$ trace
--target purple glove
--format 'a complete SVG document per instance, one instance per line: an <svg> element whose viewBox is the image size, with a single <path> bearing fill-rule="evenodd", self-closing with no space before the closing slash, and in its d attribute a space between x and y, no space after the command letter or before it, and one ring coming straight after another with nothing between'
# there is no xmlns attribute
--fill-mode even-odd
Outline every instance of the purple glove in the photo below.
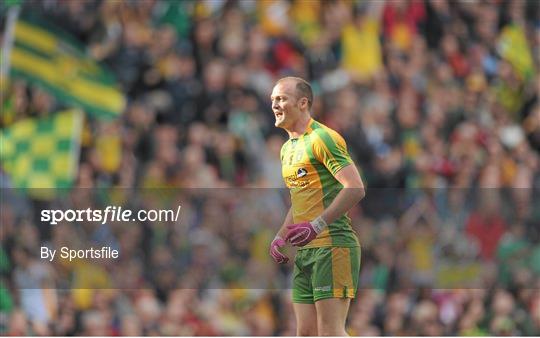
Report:
<svg viewBox="0 0 540 338"><path fill-rule="evenodd" d="M288 231L284 239L292 244L292 245L300 247L307 245L310 242L317 237L318 234L322 232L327 225L325 221L321 217L317 217L316 219L310 222L306 222L289 225L287 227Z"/></svg>
<svg viewBox="0 0 540 338"><path fill-rule="evenodd" d="M280 252L279 249L285 246L286 244L285 240L279 236L276 236L272 242L270 246L270 254L276 263L280 264L284 264L288 262L289 258Z"/></svg>

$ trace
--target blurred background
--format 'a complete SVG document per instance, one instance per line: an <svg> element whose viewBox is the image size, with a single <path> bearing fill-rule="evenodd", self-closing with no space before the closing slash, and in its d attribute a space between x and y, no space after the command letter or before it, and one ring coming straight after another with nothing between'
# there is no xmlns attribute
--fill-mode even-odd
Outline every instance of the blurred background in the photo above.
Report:
<svg viewBox="0 0 540 338"><path fill-rule="evenodd" d="M540 4L536 1L338 1L270 0L266 1L56 0L30 1L10 0L0 4L2 35L2 138L0 262L0 332L5 335L295 335L295 326L289 290L292 265L278 267L268 258L268 246L286 214L288 197L281 178L279 152L287 134L275 127L269 98L274 81L286 75L300 76L310 81L315 93L313 117L342 134L367 186L367 198L350 212L363 249L359 295L352 304L346 329L353 335L540 335L540 83ZM39 210L122 205L133 209L174 208L182 204L182 222L41 224ZM86 246L113 245L122 252L119 261L74 264L61 260L49 263L39 258L38 247ZM25 188L61 188L38 194Z"/></svg>

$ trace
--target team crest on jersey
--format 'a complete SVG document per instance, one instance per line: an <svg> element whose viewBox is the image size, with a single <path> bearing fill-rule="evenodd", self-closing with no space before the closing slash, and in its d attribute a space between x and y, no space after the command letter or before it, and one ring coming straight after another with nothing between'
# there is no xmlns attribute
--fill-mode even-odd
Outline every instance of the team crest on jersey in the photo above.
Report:
<svg viewBox="0 0 540 338"><path fill-rule="evenodd" d="M297 172L297 178L299 178L303 177L307 175L307 170L304 168L299 168Z"/></svg>

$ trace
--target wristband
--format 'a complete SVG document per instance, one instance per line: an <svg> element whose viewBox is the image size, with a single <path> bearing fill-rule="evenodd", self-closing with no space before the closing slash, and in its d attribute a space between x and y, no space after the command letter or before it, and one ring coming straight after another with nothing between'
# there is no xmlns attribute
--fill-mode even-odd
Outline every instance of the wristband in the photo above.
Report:
<svg viewBox="0 0 540 338"><path fill-rule="evenodd" d="M319 234L328 226L324 219L320 216L310 222L313 227L313 228L317 234Z"/></svg>

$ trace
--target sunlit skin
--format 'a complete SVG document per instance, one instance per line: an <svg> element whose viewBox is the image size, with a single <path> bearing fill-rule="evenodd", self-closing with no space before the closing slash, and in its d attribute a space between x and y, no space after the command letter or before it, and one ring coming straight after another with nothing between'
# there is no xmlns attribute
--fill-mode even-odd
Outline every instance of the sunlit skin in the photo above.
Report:
<svg viewBox="0 0 540 338"><path fill-rule="evenodd" d="M308 99L305 97L298 98L295 87L297 83L293 80L285 80L276 84L271 95L272 108L275 118L275 126L286 130L291 138L299 137L305 131L310 120L309 106Z"/></svg>

